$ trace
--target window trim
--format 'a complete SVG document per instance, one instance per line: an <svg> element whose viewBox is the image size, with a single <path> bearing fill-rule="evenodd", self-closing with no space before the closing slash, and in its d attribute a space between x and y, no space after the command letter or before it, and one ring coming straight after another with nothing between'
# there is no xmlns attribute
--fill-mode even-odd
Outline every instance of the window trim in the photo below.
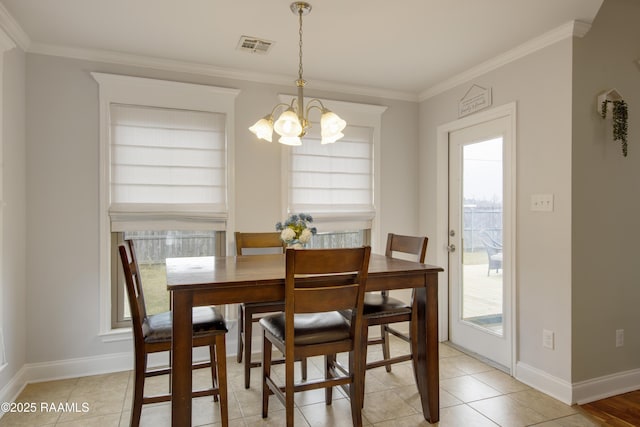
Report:
<svg viewBox="0 0 640 427"><path fill-rule="evenodd" d="M304 103L306 104L313 99L319 99L325 107L335 112L350 125L371 127L373 130L372 134L373 144L373 206L376 213L372 221L372 226L370 234L371 246L376 249L381 241L380 233L380 222L377 218L379 214L378 209L380 199L381 165L381 134L382 114L387 110L387 106L340 101L325 99L304 97ZM289 212L289 193L290 157L291 147L283 146L281 152L282 176L281 174L282 214L283 219ZM279 101L288 105L297 97L293 95L279 94ZM342 220L348 220L348 217L343 216Z"/></svg>
<svg viewBox="0 0 640 427"><path fill-rule="evenodd" d="M3 102L0 105L0 307L3 307L4 301L4 282L3 284L4 258L3 248L4 246L4 231L3 227L4 223L3 219L4 215L4 188L3 184L4 170L4 139ZM4 82L3 78L4 74L4 53L16 47L16 45L6 32L0 27L0 102L4 100ZM3 316L0 316L0 372L8 365L6 357L3 323Z"/></svg>
<svg viewBox="0 0 640 427"><path fill-rule="evenodd" d="M111 235L109 215L110 156L109 113L111 103L117 103L218 112L226 114L227 182L227 196L228 216L226 220L226 229L234 229L233 212L235 187L233 169L235 155L234 150L235 132L235 99L241 90L213 86L95 72L91 72L92 77L97 81L99 90L99 131L100 147L99 154L100 228L99 251L100 267L99 271L100 291L100 327L99 334L109 340L113 340L113 332L121 330L112 328L111 309L112 302L111 269ZM231 233L226 233L228 241Z"/></svg>

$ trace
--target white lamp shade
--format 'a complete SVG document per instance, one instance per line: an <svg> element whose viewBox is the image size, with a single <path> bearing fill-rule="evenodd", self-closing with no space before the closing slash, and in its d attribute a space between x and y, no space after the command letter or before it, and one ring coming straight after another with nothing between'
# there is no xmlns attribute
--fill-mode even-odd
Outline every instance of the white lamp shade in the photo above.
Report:
<svg viewBox="0 0 640 427"><path fill-rule="evenodd" d="M344 135L344 134L340 132L336 134L329 137L323 136L322 136L321 140L321 144L326 144L335 143L335 142L345 136Z"/></svg>
<svg viewBox="0 0 640 427"><path fill-rule="evenodd" d="M293 146L298 146L302 145L301 137L297 136L290 137L286 136L283 136L279 138L279 143L286 145Z"/></svg>
<svg viewBox="0 0 640 427"><path fill-rule="evenodd" d="M269 116L267 116L258 121L248 129L253 133L259 138L267 141L272 143L273 122Z"/></svg>
<svg viewBox="0 0 640 427"><path fill-rule="evenodd" d="M274 125L274 129L277 133L283 137L298 137L302 131L302 127L297 115L292 109L288 109L280 115Z"/></svg>
<svg viewBox="0 0 640 427"><path fill-rule="evenodd" d="M336 141L344 136L341 132L346 126L346 122L342 119L336 114L332 112L327 110L322 114L321 119L321 129L322 143L331 143Z"/></svg>

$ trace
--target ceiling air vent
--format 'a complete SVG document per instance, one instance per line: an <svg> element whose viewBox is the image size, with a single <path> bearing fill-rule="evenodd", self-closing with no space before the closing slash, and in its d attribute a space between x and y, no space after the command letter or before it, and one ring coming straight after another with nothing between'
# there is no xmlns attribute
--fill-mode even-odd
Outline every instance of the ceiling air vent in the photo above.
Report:
<svg viewBox="0 0 640 427"><path fill-rule="evenodd" d="M272 41L260 39L255 37L246 36L242 35L236 48L239 50L253 53L257 53L266 54L274 42Z"/></svg>

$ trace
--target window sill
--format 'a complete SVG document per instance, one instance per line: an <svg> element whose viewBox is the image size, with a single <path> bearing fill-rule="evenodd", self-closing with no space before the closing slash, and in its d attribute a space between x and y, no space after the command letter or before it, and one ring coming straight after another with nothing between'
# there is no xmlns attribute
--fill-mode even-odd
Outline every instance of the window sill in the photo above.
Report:
<svg viewBox="0 0 640 427"><path fill-rule="evenodd" d="M116 342L125 341L130 341L132 338L132 328L119 328L117 329L112 329L103 333L99 334L99 338L100 337L104 343Z"/></svg>

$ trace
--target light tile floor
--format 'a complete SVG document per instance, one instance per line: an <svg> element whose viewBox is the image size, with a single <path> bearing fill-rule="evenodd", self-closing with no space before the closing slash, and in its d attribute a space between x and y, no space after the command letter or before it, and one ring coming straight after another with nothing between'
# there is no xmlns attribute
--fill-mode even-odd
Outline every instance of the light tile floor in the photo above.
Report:
<svg viewBox="0 0 640 427"><path fill-rule="evenodd" d="M515 380L506 374L459 351L446 344L440 344L440 426L468 427L497 426L582 427L599 425L577 407L568 406ZM35 404L37 411L29 413L6 413L0 420L0 426L49 426L116 427L129 425L132 385L132 371L32 384L26 387L15 402ZM391 374L381 368L367 371L365 404L363 411L364 425L379 427L409 427L430 425L423 418L410 363L393 365ZM236 363L235 357L228 360L230 427L284 426L284 408L275 398L271 399L268 419L261 418L260 377L258 368L254 369L249 390L243 389L242 364ZM349 402L340 391L335 392L332 406L326 406L322 389L296 394L296 427L338 427L351 425ZM219 407L209 397L195 399L193 406L193 424L197 426L219 426ZM170 407L168 403L143 406L141 425L157 427L170 425ZM151 378L147 384L147 392L154 393L166 388L168 380L160 378ZM322 359L312 359L309 364L309 379L321 374ZM67 407L76 411L42 411L40 403L45 402L47 407L68 403ZM206 386L207 372L194 373L194 386ZM395 339L391 350L396 353L405 351L407 344ZM369 358L379 357L379 350L371 350ZM279 365L273 369L281 374L283 366ZM83 412L83 404L88 405L88 410Z"/></svg>

